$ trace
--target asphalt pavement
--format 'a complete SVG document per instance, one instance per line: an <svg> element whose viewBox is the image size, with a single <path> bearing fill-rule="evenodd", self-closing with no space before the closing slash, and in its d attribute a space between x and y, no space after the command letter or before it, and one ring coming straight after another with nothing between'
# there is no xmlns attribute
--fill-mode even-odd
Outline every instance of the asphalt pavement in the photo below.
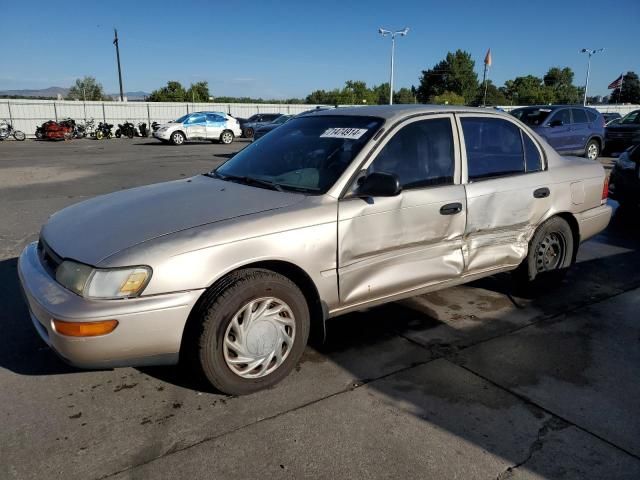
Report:
<svg viewBox="0 0 640 480"><path fill-rule="evenodd" d="M607 230L581 246L577 264L559 287L522 294L513 291L509 275L502 275L330 320L326 344L308 347L299 365L283 382L272 389L244 397L223 396L187 379L177 367L127 368L105 371L81 371L63 364L35 334L20 295L15 262L23 246L37 238L39 228L52 212L90 197L130 187L194 175L211 169L247 144L243 139L229 146L206 143L170 146L148 139L81 140L66 142L0 142L0 436L0 479L287 478L640 479L640 315L640 229L636 213L617 210Z"/></svg>

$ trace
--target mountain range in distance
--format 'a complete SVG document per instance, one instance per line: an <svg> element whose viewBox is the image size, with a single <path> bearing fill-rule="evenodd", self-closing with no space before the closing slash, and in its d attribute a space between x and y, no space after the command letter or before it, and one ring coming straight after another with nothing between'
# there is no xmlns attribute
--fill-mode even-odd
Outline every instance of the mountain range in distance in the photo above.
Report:
<svg viewBox="0 0 640 480"><path fill-rule="evenodd" d="M9 90L0 90L0 96L16 96L28 98L31 97L37 98L38 97L51 97L56 98L59 94L64 98L68 93L69 89L67 88L53 86L43 89L31 89ZM148 92L140 91L134 91L132 92L124 92L125 97L131 101L138 100L142 100L150 95ZM119 93L109 93L108 96L115 98L119 97Z"/></svg>

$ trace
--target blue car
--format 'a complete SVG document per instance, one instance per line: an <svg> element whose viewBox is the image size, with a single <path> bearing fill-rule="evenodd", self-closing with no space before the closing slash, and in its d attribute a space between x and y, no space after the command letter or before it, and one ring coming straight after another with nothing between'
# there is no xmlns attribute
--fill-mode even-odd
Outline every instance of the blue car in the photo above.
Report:
<svg viewBox="0 0 640 480"><path fill-rule="evenodd" d="M562 154L584 156L592 160L596 160L605 147L605 121L603 115L595 109L581 106L555 105L547 106L532 106L515 109L510 113L530 127L541 136L557 151Z"/></svg>

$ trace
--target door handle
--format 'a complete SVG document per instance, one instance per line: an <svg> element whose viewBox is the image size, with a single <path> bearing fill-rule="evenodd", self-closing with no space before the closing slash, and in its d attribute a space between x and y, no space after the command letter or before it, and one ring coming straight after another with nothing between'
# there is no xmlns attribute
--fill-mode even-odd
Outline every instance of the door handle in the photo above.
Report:
<svg viewBox="0 0 640 480"><path fill-rule="evenodd" d="M544 198L549 197L550 193L550 189L546 187L542 187L535 190L534 190L533 194L534 198Z"/></svg>
<svg viewBox="0 0 640 480"><path fill-rule="evenodd" d="M462 204L460 203L449 203L451 204L446 204L441 207L440 210L440 214L443 215L453 215L461 212L462 210Z"/></svg>

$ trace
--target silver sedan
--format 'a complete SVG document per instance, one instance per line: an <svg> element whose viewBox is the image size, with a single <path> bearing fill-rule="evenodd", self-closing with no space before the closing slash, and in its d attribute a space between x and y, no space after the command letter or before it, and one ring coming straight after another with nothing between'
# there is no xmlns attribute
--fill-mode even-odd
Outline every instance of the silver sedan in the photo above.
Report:
<svg viewBox="0 0 640 480"><path fill-rule="evenodd" d="M290 372L303 352L310 333L323 337L326 318L512 270L521 283L556 280L574 263L580 243L604 229L610 220L605 172L597 162L559 156L547 143L514 117L483 109L413 105L335 109L293 119L243 150L214 171L198 176L101 196L67 208L53 215L42 229L39 241L26 247L19 260L19 274L35 330L65 360L80 367L94 368L175 363L183 359L222 392L243 395L275 384Z"/></svg>

